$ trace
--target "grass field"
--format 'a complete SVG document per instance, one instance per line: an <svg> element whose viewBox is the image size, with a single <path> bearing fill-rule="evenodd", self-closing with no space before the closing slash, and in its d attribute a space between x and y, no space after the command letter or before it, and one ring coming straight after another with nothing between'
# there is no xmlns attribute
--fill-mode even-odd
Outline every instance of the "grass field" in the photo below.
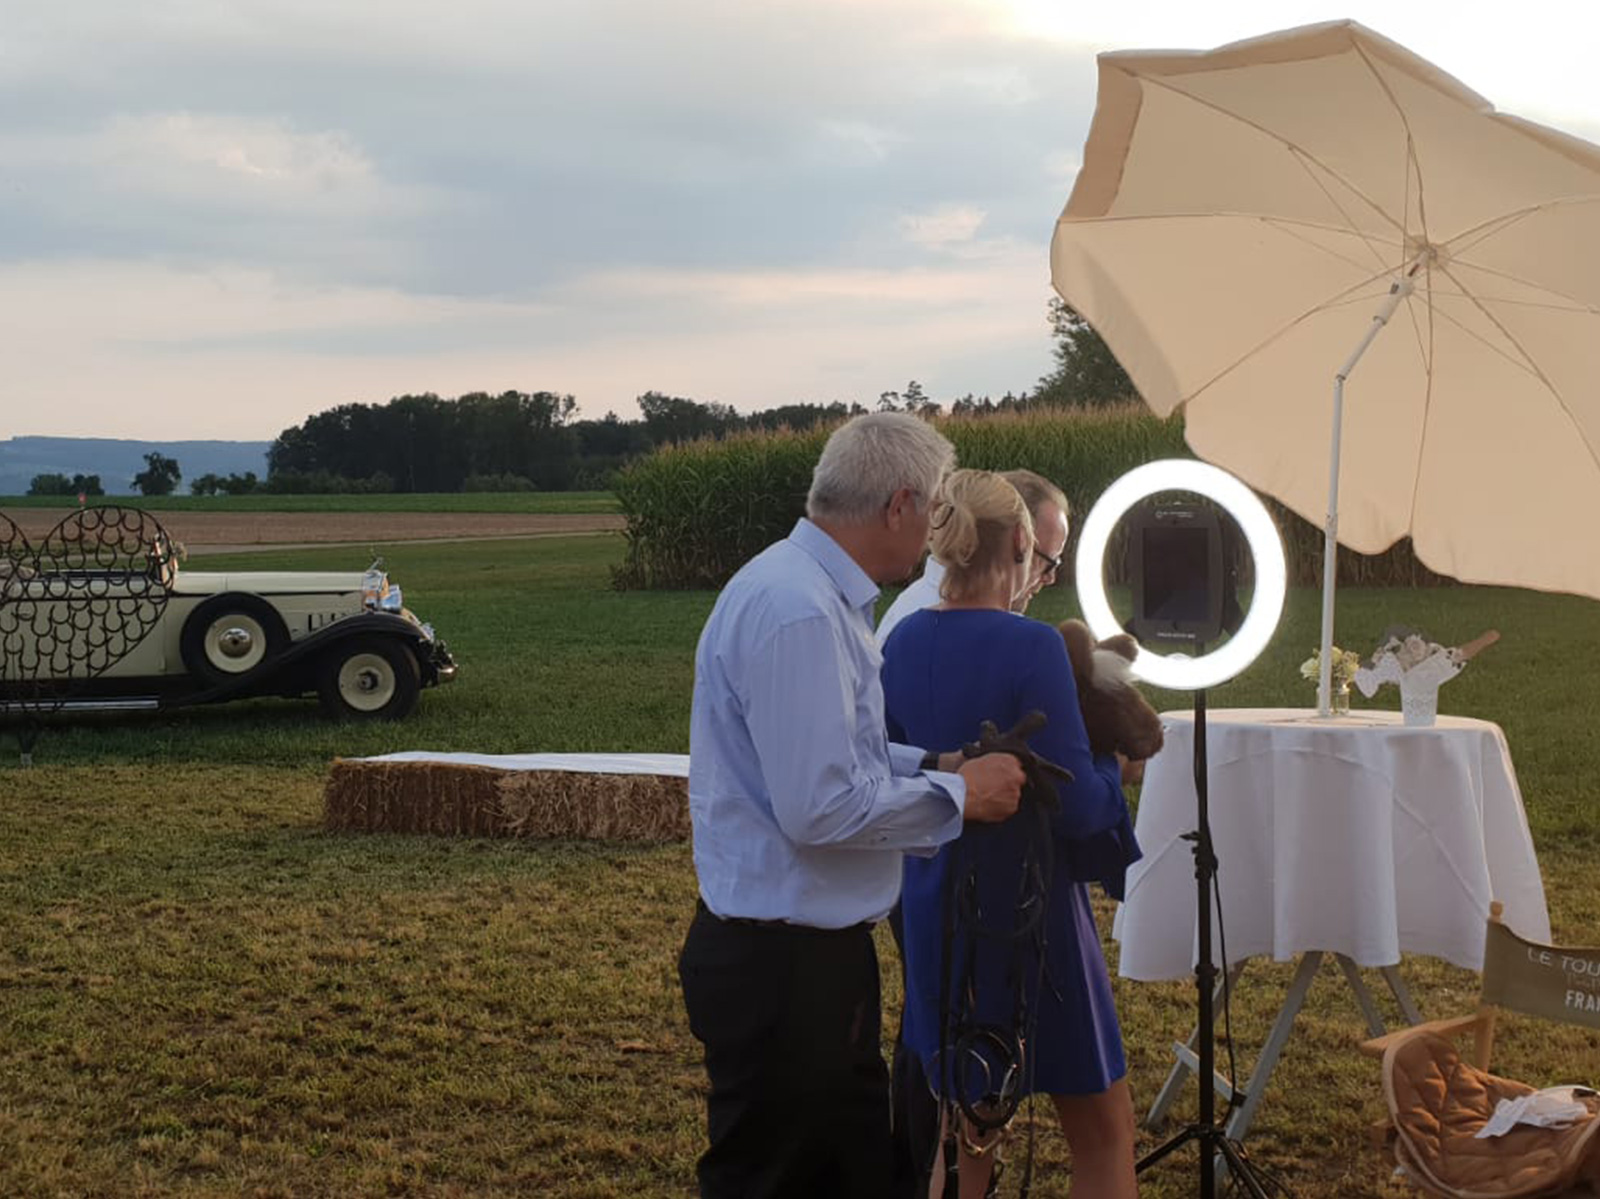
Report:
<svg viewBox="0 0 1600 1199"><path fill-rule="evenodd" d="M471 492L361 495L279 495L207 496L175 495L162 497L116 496L95 497L94 504L115 504L162 512L365 512L612 513L621 509L611 492ZM75 496L13 496L0 498L0 512L12 508L59 508L75 506Z"/></svg>
<svg viewBox="0 0 1600 1199"><path fill-rule="evenodd" d="M415 718L399 727L326 726L310 702L273 701L92 722L46 734L30 771L17 768L14 741L0 744L0 1196L681 1196L690 1194L703 1117L698 1047L685 1028L673 965L696 891L688 847L332 836L319 831L322 776L331 757L420 748L488 751L686 751L693 643L714 596L609 591L620 537L383 547L412 607L435 624L463 662L458 682L424 694ZM1600 943L1595 794L1600 605L1502 589L1343 592L1339 597L1340 642L1365 647L1393 620L1419 624L1452 643L1497 626L1505 638L1442 692L1441 709L1500 722L1514 752L1559 940ZM1248 1143L1252 1153L1307 1199L1400 1194L1365 1145L1365 1125L1379 1114L1375 1066L1353 1052L1363 1024L1331 971L1318 981ZM1137 1102L1147 1107L1194 1015L1192 986L1116 982ZM1318 596L1296 591L1274 644L1246 676L1211 693L1212 706L1307 705L1312 692L1296 671L1316 640ZM1535 1083L1600 1080L1600 1039L1509 1019L1499 1052L1509 1069ZM1233 1006L1235 1044L1248 1063L1287 982L1287 966L1250 970ZM1428 960L1407 960L1406 971L1425 1013L1464 1011L1477 989L1475 976ZM1145 1195L1192 1195L1196 1164L1189 1151L1144 1176ZM1042 1128L1035 1196L1068 1191L1059 1137ZM336 565L339 550L241 556L250 569ZM1072 610L1066 590L1041 597L1034 614L1054 621ZM887 1010L898 1005L892 944L882 937Z"/></svg>

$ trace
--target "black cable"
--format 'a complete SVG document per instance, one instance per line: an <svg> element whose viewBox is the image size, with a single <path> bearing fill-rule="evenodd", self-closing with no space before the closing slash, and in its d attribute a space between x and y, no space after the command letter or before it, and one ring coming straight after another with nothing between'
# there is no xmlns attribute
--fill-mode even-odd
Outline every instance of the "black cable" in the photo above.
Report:
<svg viewBox="0 0 1600 1199"><path fill-rule="evenodd" d="M1231 1010L1232 976L1226 945L1225 923L1221 896L1219 872L1214 868L1212 882L1217 916L1216 920L1222 966L1222 1013L1224 1036L1227 1046L1229 1069L1228 1075L1230 1086L1227 1108L1222 1117L1224 1125L1232 1115L1241 1096L1238 1080L1238 1070L1231 1027Z"/></svg>
<svg viewBox="0 0 1600 1199"><path fill-rule="evenodd" d="M959 1196L959 1152L956 1122L958 1113L949 1091L953 1091L953 1074L945 1075L951 1061L953 1025L949 989L956 918L955 887L959 873L956 867L961 845L959 837L950 846L943 900L943 933L940 958L939 1041L935 1073L930 1073L930 1086L937 1077L941 1123L940 1140L943 1156L944 1182L941 1193L947 1199Z"/></svg>
<svg viewBox="0 0 1600 1199"><path fill-rule="evenodd" d="M1031 775L1020 808L1038 823L1024 845L1011 926L987 923L977 893L977 864L963 865L954 845L947 864L943 952L940 985L940 1043L938 1063L945 1127L944 1195L952 1199L959 1187L960 1117L980 1136L995 1135L985 1151L995 1153L987 1192L995 1194L1003 1164L999 1152L1000 1139L1032 1088L1035 1064L1029 1051L1037 1025L1039 1004L1029 1005L1023 967L1025 949L1032 948L1037 958L1037 982L1041 995L1046 978L1047 918L1054 867L1054 847L1051 814L1060 804L1049 776L1071 778L1071 774L1035 756L1026 744L1026 736L1044 725L1044 715L1032 712L1002 737L990 722L984 722L979 742L963 748L968 757L988 752L1012 752ZM973 1023L978 946L984 940L1012 946L1010 976L1017 991L1011 1027ZM950 993L958 931L964 942L963 978L956 1000L968 1006L966 1014L959 1013ZM1025 1198L1031 1186L1033 1157L1033 1125L1020 1195ZM982 1095L972 1096L966 1075L974 1064L982 1080Z"/></svg>

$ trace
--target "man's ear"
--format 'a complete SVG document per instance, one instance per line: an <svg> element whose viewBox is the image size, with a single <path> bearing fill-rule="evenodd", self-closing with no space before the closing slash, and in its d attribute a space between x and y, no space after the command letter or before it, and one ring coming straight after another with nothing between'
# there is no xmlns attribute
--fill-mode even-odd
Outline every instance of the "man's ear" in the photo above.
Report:
<svg viewBox="0 0 1600 1199"><path fill-rule="evenodd" d="M893 492L885 508L885 520L888 527L897 531L908 512L914 512L917 494L913 488L902 487Z"/></svg>

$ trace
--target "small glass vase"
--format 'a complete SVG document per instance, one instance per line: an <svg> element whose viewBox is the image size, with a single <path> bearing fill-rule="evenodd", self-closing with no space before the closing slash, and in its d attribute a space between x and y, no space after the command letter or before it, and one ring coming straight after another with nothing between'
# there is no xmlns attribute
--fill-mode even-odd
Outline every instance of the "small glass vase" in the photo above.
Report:
<svg viewBox="0 0 1600 1199"><path fill-rule="evenodd" d="M1348 680L1340 681L1335 679L1331 684L1330 707L1331 714L1336 717L1348 716L1350 709L1350 684Z"/></svg>

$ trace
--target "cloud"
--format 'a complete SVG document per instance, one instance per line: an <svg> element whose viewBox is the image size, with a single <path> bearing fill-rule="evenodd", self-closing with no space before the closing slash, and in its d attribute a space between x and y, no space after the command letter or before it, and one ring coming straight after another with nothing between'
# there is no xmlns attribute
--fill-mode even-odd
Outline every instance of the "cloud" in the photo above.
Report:
<svg viewBox="0 0 1600 1199"><path fill-rule="evenodd" d="M141 434L268 436L326 405L430 388L448 394L499 386L574 391L587 411L632 413L632 397L652 388L748 408L803 398L872 398L915 377L936 397L1027 386L1049 367L1047 243L1076 173L1096 94L1095 51L1110 45L1207 44L1296 20L1300 8L1064 7L1051 0L539 0L535 1L320 0L76 0L69 4L12 4L0 50L0 321L9 335L0 411L15 422L35 395L70 395L51 415L89 433L136 423ZM1469 3L1458 19L1424 31L1464 80L1510 110L1563 123L1473 71L1467 42L1505 25ZM1550 109L1600 115L1583 71L1550 71L1544 55L1577 55L1588 42L1570 35L1520 57L1493 46L1500 69L1542 74ZM1406 42L1424 17L1372 6L1374 27ZM1529 34L1567 28L1532 1L1517 11Z"/></svg>
<svg viewBox="0 0 1600 1199"><path fill-rule="evenodd" d="M928 211L904 214L899 222L906 240L914 245L931 248L947 248L953 245L971 243L984 222L986 214L983 210L969 205L942 205Z"/></svg>
<svg viewBox="0 0 1600 1199"><path fill-rule="evenodd" d="M105 135L109 157L131 168L130 174L144 185L168 189L176 170L193 175L202 184L241 176L254 183L270 183L280 188L279 195L303 199L368 184L374 176L371 162L345 134L335 131L297 132L280 120L236 119L182 112L114 117Z"/></svg>
<svg viewBox="0 0 1600 1199"><path fill-rule="evenodd" d="M753 409L802 399L871 401L916 377L936 399L1027 388L1048 366L1044 288L1034 254L1015 249L998 261L906 270L684 271L597 272L570 281L538 300L412 294L393 289L293 285L256 270L198 270L96 261L30 266L0 274L0 305L20 352L8 361L7 393L30 401L9 409L15 433L60 432L68 415L79 430L105 436L269 437L322 409L345 402L380 402L405 392L540 389L575 393L588 417L613 409L633 417L633 399L651 389Z"/></svg>
<svg viewBox="0 0 1600 1199"><path fill-rule="evenodd" d="M698 0L656 6L612 0L549 0L537 5L315 4L284 0L249 7L172 0L148 10L85 2L30 21L15 77L0 84L0 146L38 137L44 89L51 95L48 176L22 161L15 173L36 183L35 204L0 198L0 252L11 260L104 251L146 236L137 254L182 255L186 245L170 226L185 222L198 252L250 265L309 244L295 270L314 278L317 256L328 254L328 281L363 262L366 282L489 293L525 290L610 262L777 264L866 251L900 212L961 188L955 202L977 203L1028 175L1042 191L1042 157L1058 138L1062 56L991 30L984 5L780 0L757 6ZM997 229L1018 232L1007 205L983 203ZM340 251L353 218L370 253ZM880 256L905 249L891 238Z"/></svg>

